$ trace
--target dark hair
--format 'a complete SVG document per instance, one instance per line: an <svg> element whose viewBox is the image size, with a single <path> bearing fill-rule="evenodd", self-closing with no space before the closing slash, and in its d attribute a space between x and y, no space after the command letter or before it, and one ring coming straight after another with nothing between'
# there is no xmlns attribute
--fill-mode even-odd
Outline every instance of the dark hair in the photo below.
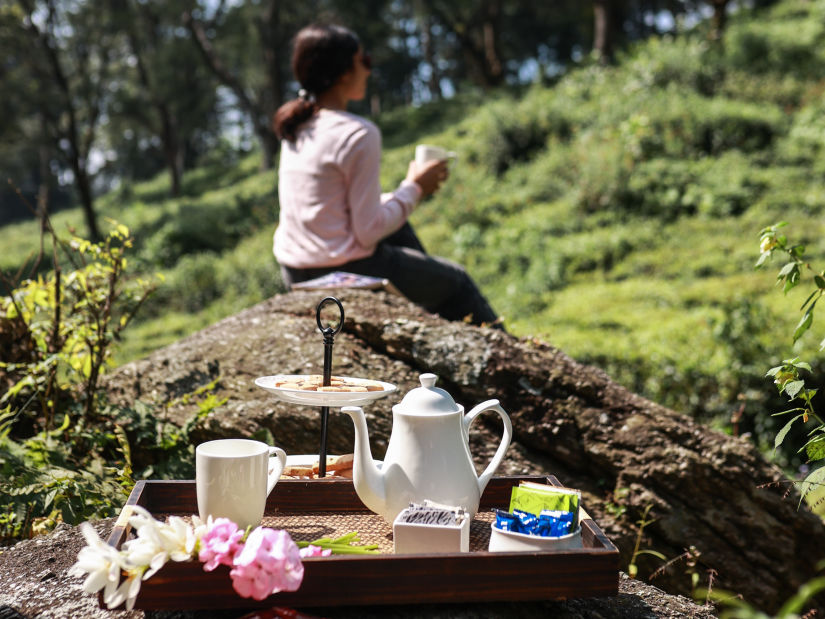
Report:
<svg viewBox="0 0 825 619"><path fill-rule="evenodd" d="M277 111L274 118L274 129L279 138L294 142L299 126L313 116L318 109L315 98L333 86L341 76L352 68L354 57L360 46L359 38L350 30L341 26L313 24L300 30L293 40L292 69L295 77L306 94L281 106Z"/></svg>

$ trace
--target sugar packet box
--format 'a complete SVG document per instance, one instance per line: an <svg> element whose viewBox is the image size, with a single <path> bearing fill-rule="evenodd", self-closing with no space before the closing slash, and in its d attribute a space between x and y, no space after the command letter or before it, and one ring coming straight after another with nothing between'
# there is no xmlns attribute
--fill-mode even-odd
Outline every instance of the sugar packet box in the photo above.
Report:
<svg viewBox="0 0 825 619"><path fill-rule="evenodd" d="M396 554L435 553L469 552L469 543L470 519L465 511L455 507L442 505L425 500L422 504L413 504L399 513L393 524L394 550Z"/></svg>

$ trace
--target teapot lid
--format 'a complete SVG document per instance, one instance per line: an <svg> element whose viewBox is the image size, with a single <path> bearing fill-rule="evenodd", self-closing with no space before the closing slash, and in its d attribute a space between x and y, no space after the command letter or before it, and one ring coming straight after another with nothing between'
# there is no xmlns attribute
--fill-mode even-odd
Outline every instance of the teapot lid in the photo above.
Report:
<svg viewBox="0 0 825 619"><path fill-rule="evenodd" d="M399 412L413 414L436 414L458 412L462 410L460 406L456 404L452 397L444 390L435 386L437 376L432 373L424 373L419 376L421 387L413 389L406 394L400 403L392 408Z"/></svg>

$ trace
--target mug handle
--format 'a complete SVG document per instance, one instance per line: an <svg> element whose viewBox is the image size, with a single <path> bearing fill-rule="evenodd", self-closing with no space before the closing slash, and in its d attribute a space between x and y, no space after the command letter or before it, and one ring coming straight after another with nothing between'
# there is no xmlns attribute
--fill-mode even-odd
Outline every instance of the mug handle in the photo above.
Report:
<svg viewBox="0 0 825 619"><path fill-rule="evenodd" d="M463 420L463 428L465 441L469 442L469 427L478 415L489 410L497 412L501 418L504 426L502 439L493 457L487 467L478 478L479 493L482 494L490 479L494 474L503 459L512 439L512 426L511 421L508 415L501 406L498 400L494 399L483 402L466 414Z"/></svg>
<svg viewBox="0 0 825 619"><path fill-rule="evenodd" d="M280 478L281 475L286 464L286 453L280 448L271 446L269 449L270 456L268 466L267 496L269 495Z"/></svg>

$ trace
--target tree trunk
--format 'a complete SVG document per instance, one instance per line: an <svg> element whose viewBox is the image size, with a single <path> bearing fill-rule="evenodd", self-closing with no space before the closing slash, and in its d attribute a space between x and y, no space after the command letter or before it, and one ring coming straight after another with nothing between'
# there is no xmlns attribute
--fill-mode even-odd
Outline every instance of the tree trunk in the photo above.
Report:
<svg viewBox="0 0 825 619"><path fill-rule="evenodd" d="M727 22L727 7L729 3L729 0L711 0L713 11L713 15L711 19L711 30L709 34L710 39L714 41L721 41Z"/></svg>
<svg viewBox="0 0 825 619"><path fill-rule="evenodd" d="M484 89L489 90L502 84L504 80L504 66L499 49L499 33L498 24L501 13L501 0L485 0L471 23L462 20L461 16L448 14L439 3L429 0L424 0L425 9L439 20L458 40L474 81Z"/></svg>
<svg viewBox="0 0 825 619"><path fill-rule="evenodd" d="M600 64L604 65L609 64L613 61L614 45L614 23L613 0L593 0L594 22L594 37L593 50Z"/></svg>
<svg viewBox="0 0 825 619"><path fill-rule="evenodd" d="M174 115L170 113L167 103L160 103L157 107L157 111L161 118L162 127L161 138L168 171L170 175L170 192L173 197L179 196L181 191L181 180L183 172L183 165L184 159L178 136L177 123Z"/></svg>
<svg viewBox="0 0 825 619"><path fill-rule="evenodd" d="M90 239L94 242L99 242L102 238L98 227L90 179L84 165L82 165L77 157L72 157L72 168L76 176L75 183L80 200Z"/></svg>
<svg viewBox="0 0 825 619"><path fill-rule="evenodd" d="M501 15L501 0L490 0L484 4L485 16L483 27L483 44L484 69L486 81L492 86L498 86L504 81L504 71L499 49L499 30L498 26Z"/></svg>
<svg viewBox="0 0 825 619"><path fill-rule="evenodd" d="M263 148L263 154L261 168L265 170L272 169L274 165L275 157L278 151L279 142L271 127L272 120L276 111L282 102L283 78L277 50L283 48L277 41L280 29L280 2L276 0L270 0L264 11L263 18L257 22L262 48L262 54L266 71L269 92L263 97L261 113L262 117L259 121L263 125L258 132Z"/></svg>
<svg viewBox="0 0 825 619"><path fill-rule="evenodd" d="M61 142L66 141L68 148L64 152L74 176L74 181L83 212L90 240L97 243L101 238L97 222L87 165L87 156L93 140L99 110L95 110L93 104L90 104L91 112L85 131L85 140L78 126L76 105L73 99L72 90L58 54L59 47L51 32L42 32L33 19L35 8L29 0L20 0L21 6L29 16L26 28L32 37L35 45L39 47L48 62L48 69L60 94L61 102L63 106L62 112L66 117L68 123L65 130L61 130L56 121L51 119L59 136L56 140L58 150L62 149ZM51 27L55 9L54 5L50 3L48 9L47 27ZM102 76L105 72L105 65L100 70Z"/></svg>
<svg viewBox="0 0 825 619"><path fill-rule="evenodd" d="M430 73L427 82L428 91L432 100L438 100L442 98L440 82L439 69L437 65L435 45L435 40L432 33L433 24L433 20L431 16L424 17L421 22L423 58L430 68Z"/></svg>
<svg viewBox="0 0 825 619"><path fill-rule="evenodd" d="M177 121L167 102L161 98L153 84L144 56L144 47L139 38L139 31L136 25L136 19L130 19L128 37L136 63L138 78L148 98L160 121L160 128L152 127L152 123L149 118L144 118L151 131L160 137L167 169L170 179L170 195L175 198L180 195L184 161ZM156 16L150 13L148 5L141 5L138 9L144 12L145 21L144 29L154 34L155 24L159 21ZM128 12L131 14L131 5Z"/></svg>
<svg viewBox="0 0 825 619"><path fill-rule="evenodd" d="M49 181L51 174L49 167L50 159L50 152L46 145L41 143L38 149L39 162L38 181L37 199L36 204L36 215L40 224L41 236L41 255L43 251L43 240L48 227L49 195ZM41 116L41 123L43 136L47 135L46 119Z"/></svg>

